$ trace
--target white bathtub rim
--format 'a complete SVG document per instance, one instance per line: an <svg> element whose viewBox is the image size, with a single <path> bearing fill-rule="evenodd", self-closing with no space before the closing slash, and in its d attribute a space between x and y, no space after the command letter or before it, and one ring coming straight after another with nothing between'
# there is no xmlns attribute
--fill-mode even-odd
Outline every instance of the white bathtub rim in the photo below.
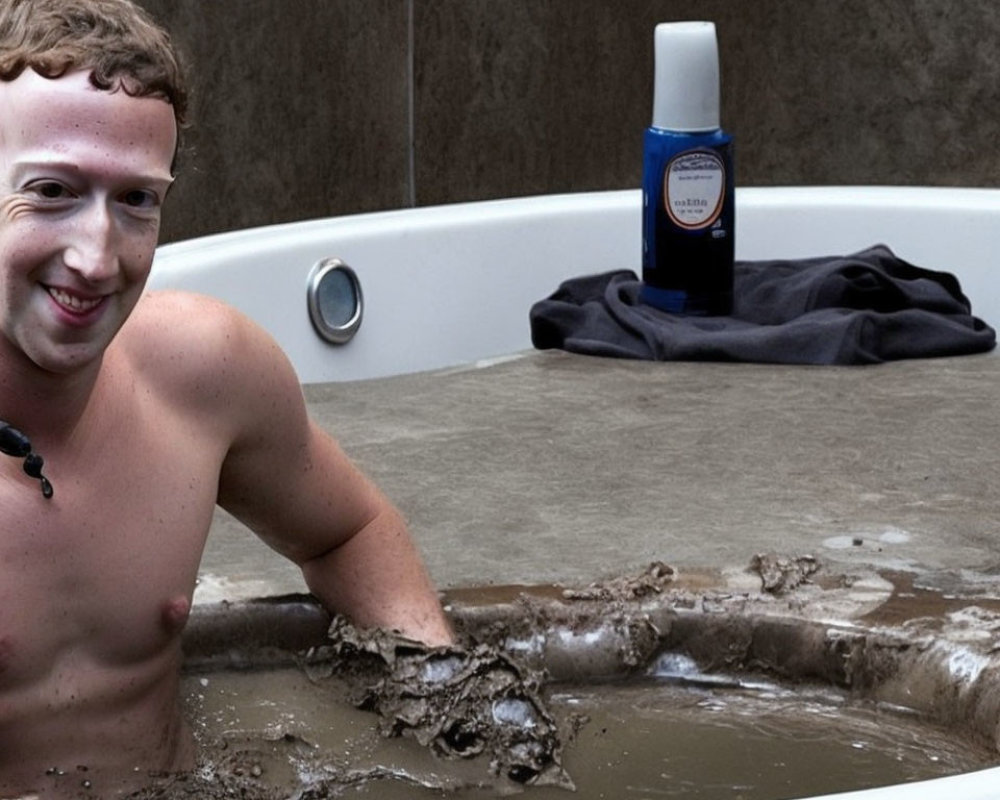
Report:
<svg viewBox="0 0 1000 800"><path fill-rule="evenodd" d="M1000 767L985 769L934 779L871 789L803 798L798 800L941 800L945 798L960 798L960 800L996 800L1000 794Z"/></svg>
<svg viewBox="0 0 1000 800"><path fill-rule="evenodd" d="M546 213L567 214L600 206L631 208L641 204L641 189L624 189L607 191L540 195L367 212L266 225L206 235L163 244L158 250L171 258L206 249L227 249L245 242L247 246L263 237L279 242L289 237L299 244L311 238L326 238L333 229L344 228L366 233L381 229L388 223L407 222L406 229L425 227L447 228L452 226L481 223L485 214L496 220ZM737 205L766 210L790 206L806 208L822 207L863 209L892 207L901 211L940 208L945 200L950 208L971 211L1000 211L1000 189L970 187L897 186L789 186L737 187Z"/></svg>
<svg viewBox="0 0 1000 800"><path fill-rule="evenodd" d="M531 348L527 319L529 308L568 278L612 269L639 268L641 260L641 191L627 190L526 197L364 213L251 228L162 245L157 251L148 288L184 288L220 297L263 324L290 356L304 383L334 382L453 367ZM913 264L954 274L973 303L973 314L1000 327L1000 294L991 256L1000 248L1000 190L979 188L863 186L777 187L743 187L737 190L737 259L797 258L850 253L881 242ZM356 270L365 292L366 318L354 342L333 348L315 337L304 312L307 275L317 262L334 256ZM472 291L470 280L483 289L474 303L463 301ZM244 264L249 279L231 280ZM401 321L407 335L395 333Z"/></svg>
<svg viewBox="0 0 1000 800"><path fill-rule="evenodd" d="M533 196L378 211L273 224L212 234L163 244L158 249L159 259L168 258L172 263L176 258L195 253L209 253L213 250L230 250L234 246L254 253L256 243L262 239L278 244L288 241L302 246L311 240L324 241L332 234L340 231L363 235L385 232L386 227L395 225L399 231L434 228L443 229L479 224L488 216L491 221L502 221L553 213L568 214L610 204L622 208L634 207L641 202L641 192L637 190L615 190L617 191Z"/></svg>

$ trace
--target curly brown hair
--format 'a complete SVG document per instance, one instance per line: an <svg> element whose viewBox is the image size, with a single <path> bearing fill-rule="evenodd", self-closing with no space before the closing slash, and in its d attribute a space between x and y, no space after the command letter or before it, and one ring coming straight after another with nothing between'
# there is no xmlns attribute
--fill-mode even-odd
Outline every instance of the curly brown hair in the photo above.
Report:
<svg viewBox="0 0 1000 800"><path fill-rule="evenodd" d="M183 71L169 36L145 11L128 0L0 0L0 80L13 81L28 67L46 78L57 78L71 71L90 70L90 84L102 90L122 90L131 95L161 97L171 104L179 129L186 122L188 95Z"/></svg>

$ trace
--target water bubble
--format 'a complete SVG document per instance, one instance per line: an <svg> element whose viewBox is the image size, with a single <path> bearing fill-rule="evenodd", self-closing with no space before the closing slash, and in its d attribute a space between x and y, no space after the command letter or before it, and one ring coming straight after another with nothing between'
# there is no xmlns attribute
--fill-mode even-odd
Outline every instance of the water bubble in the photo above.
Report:
<svg viewBox="0 0 1000 800"><path fill-rule="evenodd" d="M455 656L439 659L430 659L425 662L422 667L421 676L422 680L427 683L441 683L450 680L458 670L461 665L461 659Z"/></svg>
<svg viewBox="0 0 1000 800"><path fill-rule="evenodd" d="M690 657L680 653L662 653L651 666L650 674L656 677L669 678L688 677L699 674L698 664Z"/></svg>
<svg viewBox="0 0 1000 800"><path fill-rule="evenodd" d="M537 718L531 703L517 698L504 698L493 703L492 711L494 720L499 724L515 725L519 727L532 728L537 724Z"/></svg>

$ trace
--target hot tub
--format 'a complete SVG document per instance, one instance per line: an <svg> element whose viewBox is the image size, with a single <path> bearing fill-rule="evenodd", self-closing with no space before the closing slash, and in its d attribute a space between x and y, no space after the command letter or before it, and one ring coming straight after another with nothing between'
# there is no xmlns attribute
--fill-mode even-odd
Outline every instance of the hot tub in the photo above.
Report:
<svg viewBox="0 0 1000 800"><path fill-rule="evenodd" d="M528 309L567 277L637 265L641 195L630 191L499 201L362 215L236 232L160 247L150 288L173 287L214 294L246 312L271 332L288 353L317 412L409 515L437 582L453 591L450 607L461 618L504 613L509 604L462 601L464 586L581 584L645 559L681 557L681 576L702 576L714 599L750 594L765 601L767 615L729 608L727 614L770 632L770 669L814 676L828 667L788 663L807 639L835 656L834 683L844 680L845 652L867 652L854 666L884 664L887 673L855 681L874 701L908 708L957 729L967 720L981 743L997 747L996 659L989 643L995 619L990 527L1000 522L991 491L992 443L1000 440L990 402L994 355L856 369L760 368L750 365L687 365L651 371L644 365L529 355ZM908 262L955 273L981 319L1000 322L1000 301L991 262L1000 245L1000 192L991 190L827 187L739 190L737 200L738 259L810 256L850 252L883 241ZM219 654L228 612L212 604L296 591L297 577L270 566L273 559L221 516L212 537L225 547L207 552L191 651L208 662ZM636 459L635 469L592 469L593 442L572 439L574 420L657 435L656 425L678 411L646 408L670 392L678 403L739 404L731 414L689 411L684 421L711 420ZM773 603L745 568L756 552L814 552L832 563L829 580L804 599ZM994 798L1000 770L985 771L837 796L869 799ZM310 316L307 289L322 269L340 274L343 335L331 343ZM586 657L582 641L555 627L542 651L551 670L624 652L611 633ZM708 617L683 613L669 646L691 652L706 640L725 651ZM788 461L817 475L754 460L763 430L772 438L807 432ZM514 415L506 438L492 437L489 402L498 397ZM507 441L544 441L550 445L494 463L490 458ZM689 482L676 490L638 485L651 469ZM904 419L887 413L908 404L921 415L916 438ZM672 535L641 536L633 532L661 516ZM906 608L922 591L940 601L925 615ZM924 482L895 480L889 474L916 463ZM481 544L499 532L508 537L497 555ZM250 616L272 614L275 603L245 607ZM658 504L663 512L632 518L635 508ZM831 423L829 408L851 409L838 426ZM747 508L724 496L728 485L744 495ZM546 502L533 505L527 492L540 486ZM498 487L522 499L513 510ZM431 475L411 491L408 475ZM614 536L603 535L609 519L621 527ZM927 406L945 409L940 417L927 416ZM574 481L584 490L559 494ZM831 487L820 475L841 475ZM626 404L616 392L631 385ZM469 481L470 463L483 477ZM842 436L845 419L856 436Z"/></svg>
<svg viewBox="0 0 1000 800"><path fill-rule="evenodd" d="M532 303L548 295L564 278L612 269L637 268L640 252L641 196L638 190L602 193L535 197L350 216L246 230L166 245L159 249L149 287L169 286L212 294L242 309L271 332L289 355L304 383L360 379L446 367L509 354L531 346L525 319ZM939 267L956 274L983 319L1000 321L1000 300L989 256L1000 246L1000 191L980 189L851 187L741 189L737 193L738 228L736 252L739 259L790 258L853 252L877 242L889 243L900 257L927 268ZM306 313L305 287L314 266L331 256L342 260L359 275L365 304L364 321L349 347L332 346L317 335Z"/></svg>

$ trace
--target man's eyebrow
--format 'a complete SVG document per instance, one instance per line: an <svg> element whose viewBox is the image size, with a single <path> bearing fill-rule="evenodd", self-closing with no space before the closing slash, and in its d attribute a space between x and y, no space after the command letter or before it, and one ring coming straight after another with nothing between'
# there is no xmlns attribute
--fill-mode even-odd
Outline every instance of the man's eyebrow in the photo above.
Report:
<svg viewBox="0 0 1000 800"><path fill-rule="evenodd" d="M37 170L53 170L69 172L79 172L79 167L71 162L62 160L55 158L33 158L15 160L12 165L11 172L15 177L19 177L22 173Z"/></svg>
<svg viewBox="0 0 1000 800"><path fill-rule="evenodd" d="M74 162L58 158L33 158L16 161L12 166L12 177L16 180L20 179L24 173L39 170L43 171L50 170L72 174L78 174L82 172L80 166ZM174 182L175 178L168 170L163 172L129 174L124 176L126 183L142 186L147 185L166 189Z"/></svg>

